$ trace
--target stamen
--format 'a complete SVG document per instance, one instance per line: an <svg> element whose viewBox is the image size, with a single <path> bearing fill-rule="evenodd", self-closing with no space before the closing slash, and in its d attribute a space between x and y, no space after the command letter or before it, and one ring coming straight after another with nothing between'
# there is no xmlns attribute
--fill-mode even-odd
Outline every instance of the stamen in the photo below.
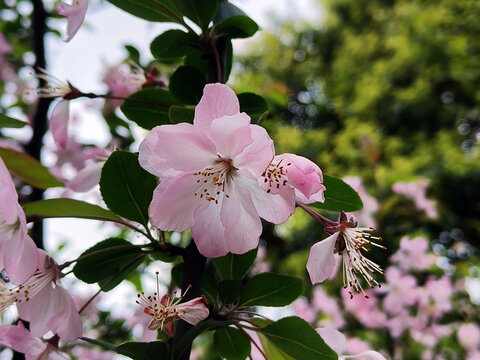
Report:
<svg viewBox="0 0 480 360"><path fill-rule="evenodd" d="M205 168L195 173L192 175L201 177L197 181L197 183L201 184L199 190L193 194L208 201L214 201L217 205L222 197L222 194L225 194L225 197L229 198L229 195L227 194L228 184L234 177L234 175L237 169L232 164L232 160L228 159L224 159L219 156L210 167Z"/></svg>

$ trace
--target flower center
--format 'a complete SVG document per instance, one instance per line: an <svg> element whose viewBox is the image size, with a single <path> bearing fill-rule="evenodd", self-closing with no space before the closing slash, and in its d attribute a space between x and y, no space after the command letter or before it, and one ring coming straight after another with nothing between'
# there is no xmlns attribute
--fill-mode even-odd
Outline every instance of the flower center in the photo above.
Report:
<svg viewBox="0 0 480 360"><path fill-rule="evenodd" d="M374 241L381 241L381 238L373 236L370 232L375 230L371 228L353 227L343 225L341 228L334 251L343 257L344 279L344 288L347 288L351 298L353 297L353 291L359 293L363 293L366 298L369 298L365 293L359 277L371 288L375 286L382 287L374 278L371 274L377 272L383 275L383 271L379 265L365 257L360 250L371 251L364 247L369 244L382 248L386 248Z"/></svg>
<svg viewBox="0 0 480 360"><path fill-rule="evenodd" d="M197 183L201 184L200 188L194 195L209 201L213 201L217 204L220 197L224 195L228 198L230 197L226 192L228 183L234 178L235 173L238 169L232 165L232 159L224 159L218 156L218 159L209 167L204 168L204 169L194 173L194 176L198 176Z"/></svg>
<svg viewBox="0 0 480 360"><path fill-rule="evenodd" d="M16 295L14 291L14 288L13 290L8 287L6 283L2 280L0 280L0 313L1 313L7 308L14 303L16 299Z"/></svg>
<svg viewBox="0 0 480 360"><path fill-rule="evenodd" d="M270 163L267 168L262 174L262 177L264 177L264 182L268 188L267 193L271 192L272 188L276 191L275 189L280 189L281 186L286 186L288 182L286 175L288 171L286 167L290 166L292 163L288 163L282 166L282 159L276 164Z"/></svg>

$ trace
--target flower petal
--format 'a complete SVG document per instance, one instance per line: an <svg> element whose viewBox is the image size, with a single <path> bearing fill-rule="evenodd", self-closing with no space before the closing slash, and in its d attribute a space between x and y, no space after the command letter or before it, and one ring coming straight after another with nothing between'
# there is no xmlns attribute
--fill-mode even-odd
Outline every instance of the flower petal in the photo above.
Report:
<svg viewBox="0 0 480 360"><path fill-rule="evenodd" d="M194 325L208 317L209 311L202 297L197 297L187 302L179 304L176 308L178 312L178 316L185 321L193 325Z"/></svg>
<svg viewBox="0 0 480 360"><path fill-rule="evenodd" d="M19 250L20 246L18 246L14 256L9 256L15 258L14 264L6 259L4 260L5 268L7 272L9 278L13 283L17 284L21 284L34 274L37 269L38 257L38 248L30 237L31 236L26 235L22 242L21 250Z"/></svg>
<svg viewBox="0 0 480 360"><path fill-rule="evenodd" d="M324 196L325 186L322 184L323 180L322 170L314 163L307 158L288 153L276 156L273 163L279 163L281 160L283 164L292 164L286 167L288 181L295 189L297 200L305 204L316 202L324 202Z"/></svg>
<svg viewBox="0 0 480 360"><path fill-rule="evenodd" d="M258 178L263 173L274 157L274 147L272 139L269 136L265 129L257 125L250 125L251 135L253 142L248 146L239 154L235 158L233 164L236 168L248 170L254 177Z"/></svg>
<svg viewBox="0 0 480 360"><path fill-rule="evenodd" d="M227 254L229 250L225 238L225 228L220 219L220 214L223 198L219 198L218 204L213 201L203 201L200 206L196 210L194 216L195 222L191 229L191 234L200 253L206 257L213 258L223 256Z"/></svg>
<svg viewBox="0 0 480 360"><path fill-rule="evenodd" d="M65 341L72 341L82 336L83 332L82 322L74 301L69 293L62 286L57 285L53 292L53 299L50 300L55 303L55 312L51 317L47 325L50 330L59 335L60 338Z"/></svg>
<svg viewBox="0 0 480 360"><path fill-rule="evenodd" d="M67 37L66 41L70 41L77 32L82 24L83 23L88 6L88 0L73 0L73 4L71 5L63 3L58 3L56 9L59 15L67 17Z"/></svg>
<svg viewBox="0 0 480 360"><path fill-rule="evenodd" d="M194 224L194 214L195 210L199 205L204 200L195 195L201 185L197 184L197 179L192 172L187 172L176 176L172 176L162 180L154 191L152 201L149 207L149 216L153 225L159 229L171 231L182 231Z"/></svg>
<svg viewBox="0 0 480 360"><path fill-rule="evenodd" d="M17 220L18 214L18 196L13 181L9 172L1 157L0 158L0 219L4 221L4 223L9 224L13 224ZM0 237L1 240L1 234Z"/></svg>
<svg viewBox="0 0 480 360"><path fill-rule="evenodd" d="M203 133L200 129L190 124L183 123L172 125L164 125L155 127L147 136L141 144L139 150L139 163L144 169L161 178L174 174L179 171L193 171L200 170L211 164L218 158L215 146Z"/></svg>
<svg viewBox="0 0 480 360"><path fill-rule="evenodd" d="M52 135L55 142L59 150L65 150L67 145L68 137L69 109L69 100L61 100L53 108L49 124Z"/></svg>
<svg viewBox="0 0 480 360"><path fill-rule="evenodd" d="M256 180L247 172L238 171L243 176L235 178L237 183L238 183L249 191L256 210L260 217L271 223L278 224L285 222L295 211L295 193L291 188L278 194L267 193L267 191L259 185L257 180Z"/></svg>
<svg viewBox="0 0 480 360"><path fill-rule="evenodd" d="M239 113L233 116L225 116L212 121L210 129L208 133L210 140L215 144L217 153L221 157L225 159L233 159L247 147L253 141L251 134L250 117L244 113Z"/></svg>
<svg viewBox="0 0 480 360"><path fill-rule="evenodd" d="M202 98L195 109L194 124L205 129L209 128L213 120L226 116L232 116L240 112L240 108L238 98L232 89L226 85L218 83L213 84L207 84L204 89Z"/></svg>
<svg viewBox="0 0 480 360"><path fill-rule="evenodd" d="M26 354L27 356L34 357L40 356L46 349L47 345L39 339L35 337L23 326L22 322L20 322L16 325L0 325L0 344L7 346L18 352Z"/></svg>
<svg viewBox="0 0 480 360"><path fill-rule="evenodd" d="M230 251L236 254L242 254L257 247L262 230L262 226L260 218L251 198L249 190L234 183L229 186L228 191L229 198L224 198L220 215L221 220L225 228L225 241Z"/></svg>
<svg viewBox="0 0 480 360"><path fill-rule="evenodd" d="M370 351L363 352L359 354L355 355L347 356L343 356L344 359L350 359L357 358L360 360L388 360L380 353L372 350L368 350Z"/></svg>
<svg viewBox="0 0 480 360"><path fill-rule="evenodd" d="M102 169L105 162L96 162L86 166L81 170L77 173L75 177L67 183L67 188L68 188L76 192L87 192L95 186L99 184Z"/></svg>
<svg viewBox="0 0 480 360"><path fill-rule="evenodd" d="M313 245L310 251L309 258L307 264L307 268L312 284L316 284L322 282L328 278L333 271L335 266L334 251L335 244L339 233L335 233L327 238Z"/></svg>
<svg viewBox="0 0 480 360"><path fill-rule="evenodd" d="M338 355L342 355L345 350L346 346L346 339L344 335L335 329L331 327L326 327L324 328L317 328L316 330L328 346L334 350Z"/></svg>

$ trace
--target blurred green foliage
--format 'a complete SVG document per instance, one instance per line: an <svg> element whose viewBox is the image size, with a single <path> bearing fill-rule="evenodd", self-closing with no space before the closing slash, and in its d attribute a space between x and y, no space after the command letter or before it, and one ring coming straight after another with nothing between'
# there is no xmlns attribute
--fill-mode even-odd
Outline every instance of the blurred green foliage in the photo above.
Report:
<svg viewBox="0 0 480 360"><path fill-rule="evenodd" d="M318 163L325 172L335 176L360 175L372 195L389 208L379 214L379 230L393 236L416 230L421 226L435 239L441 231L459 227L464 233L465 239L475 244L479 239L480 193L480 89L480 24L480 3L471 0L415 1L411 0L358 2L351 0L325 0L321 2L323 18L316 23L297 29L298 22L282 24L274 33L263 33L236 65L236 90L261 92L268 100L271 114L262 124L267 127L275 140L277 153L292 152L306 156ZM428 196L437 199L441 219L434 222L407 216L391 216L412 204L403 204L391 191L392 183L413 180L420 176L431 179ZM391 229L394 225L402 230Z"/></svg>

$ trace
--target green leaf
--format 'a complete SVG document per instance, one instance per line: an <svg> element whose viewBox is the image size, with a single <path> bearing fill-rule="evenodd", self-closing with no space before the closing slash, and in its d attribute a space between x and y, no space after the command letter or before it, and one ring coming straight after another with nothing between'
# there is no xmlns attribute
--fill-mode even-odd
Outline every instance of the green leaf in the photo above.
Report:
<svg viewBox="0 0 480 360"><path fill-rule="evenodd" d="M107 281L118 274L121 270L136 258L140 256L143 252L140 248L133 245L124 239L118 238L109 238L97 244L83 252L73 269L75 276L79 279L87 283L94 283L102 281ZM124 277L118 276L121 280ZM89 256L85 255L92 254Z"/></svg>
<svg viewBox="0 0 480 360"><path fill-rule="evenodd" d="M240 9L234 5L228 2L220 2L217 12L214 19L215 29L216 34L227 36L231 38L247 38L253 36L259 28L257 24Z"/></svg>
<svg viewBox="0 0 480 360"><path fill-rule="evenodd" d="M170 124L169 115L169 107L172 105L179 105L179 103L170 92L164 89L154 88L148 88L130 95L127 100L121 105L121 109L127 118L135 122L140 126L148 130L149 130L156 126L166 124ZM128 100L128 99L136 99L142 101Z"/></svg>
<svg viewBox="0 0 480 360"><path fill-rule="evenodd" d="M237 329L229 327L224 327L215 331L214 338L214 344L217 351L222 357L228 360L244 360L250 355L251 349L251 345L249 340L247 336L241 331Z"/></svg>
<svg viewBox="0 0 480 360"><path fill-rule="evenodd" d="M22 128L28 124L27 122L21 121L10 117L4 114L0 113L0 128Z"/></svg>
<svg viewBox="0 0 480 360"><path fill-rule="evenodd" d="M46 189L54 187L62 187L65 185L54 177L40 162L29 155L10 149L4 148L0 148L0 156L9 170L14 175L22 180L26 183L34 187L41 189Z"/></svg>
<svg viewBox="0 0 480 360"><path fill-rule="evenodd" d="M213 263L224 280L241 280L246 274L252 265L257 255L257 248L244 254L239 255L230 253L225 256L218 258L211 259Z"/></svg>
<svg viewBox="0 0 480 360"><path fill-rule="evenodd" d="M124 343L116 347L115 351L119 354L127 356L134 360L153 360L151 359L160 360L165 359L165 343L162 341L155 341L151 342L130 342Z"/></svg>
<svg viewBox="0 0 480 360"><path fill-rule="evenodd" d="M180 106L171 106L169 110L169 118L171 123L175 124L183 122L192 123L193 123L194 117L194 111L195 110Z"/></svg>
<svg viewBox="0 0 480 360"><path fill-rule="evenodd" d="M149 21L160 22L170 22L183 23L181 17L177 16L176 10L171 1L167 0L156 0L160 5L151 0L108 0L109 2L123 10L133 15Z"/></svg>
<svg viewBox="0 0 480 360"><path fill-rule="evenodd" d="M265 336L279 349L295 359L310 360L316 360L320 359L325 360L334 359L338 359L338 355L329 347L325 343L318 333L306 322L298 317L285 317L257 331Z"/></svg>
<svg viewBox="0 0 480 360"><path fill-rule="evenodd" d="M138 49L132 45L126 44L128 45L124 45L125 50L128 52L128 58L137 64L140 64L140 53Z"/></svg>
<svg viewBox="0 0 480 360"><path fill-rule="evenodd" d="M81 201L72 199L62 198L54 199L41 200L26 204L23 206L26 216L38 217L38 219L49 218L78 218L91 219L123 223L122 219L112 212L99 206Z"/></svg>
<svg viewBox="0 0 480 360"><path fill-rule="evenodd" d="M210 22L213 18L216 12L217 8L218 0L176 0L175 5L180 12L191 20L198 25L199 25L202 30L206 30Z"/></svg>
<svg viewBox="0 0 480 360"><path fill-rule="evenodd" d="M203 90L206 84L206 79L204 74L198 69L194 67L185 66L181 66L171 76L169 83L169 88L172 94L182 103L188 105L196 105L199 101L203 94Z"/></svg>
<svg viewBox="0 0 480 360"><path fill-rule="evenodd" d="M259 339L264 352L269 360L296 360L291 357L287 355L276 347L273 343L269 341L267 337L266 337L260 333L256 333Z"/></svg>
<svg viewBox="0 0 480 360"><path fill-rule="evenodd" d="M247 113L252 119L257 119L261 115L267 111L268 111L268 106L266 100L262 96L252 93L240 93L238 97L240 104L240 111Z"/></svg>
<svg viewBox="0 0 480 360"><path fill-rule="evenodd" d="M138 155L124 151L116 151L110 155L103 167L100 182L100 190L103 198L108 207L117 214L121 216L140 223L147 227L149 218L148 215L148 208L152 199L152 195L154 190L157 185L157 179L141 167L138 162Z"/></svg>
<svg viewBox="0 0 480 360"><path fill-rule="evenodd" d="M194 45L199 41L196 35L179 30L168 30L157 37L151 42L150 49L152 54L158 61L165 62L170 62L181 58L191 52L195 50Z"/></svg>
<svg viewBox="0 0 480 360"><path fill-rule="evenodd" d="M175 359L179 359L183 352L186 347L200 334L205 331L217 329L223 327L230 325L233 321L220 321L211 319L207 319L200 322L195 326L186 332L173 350Z"/></svg>
<svg viewBox="0 0 480 360"><path fill-rule="evenodd" d="M218 290L220 301L224 304L233 304L237 302L241 295L243 289L242 282L235 280L225 280L218 284Z"/></svg>
<svg viewBox="0 0 480 360"><path fill-rule="evenodd" d="M184 61L184 65L189 67L193 67L199 70L206 77L208 73L208 61L207 57L203 51L198 50L190 53L186 56Z"/></svg>
<svg viewBox="0 0 480 360"><path fill-rule="evenodd" d="M255 275L246 284L243 291L240 302L244 306L284 306L289 304L301 295L303 291L303 283L301 279L295 277L272 273L263 273Z"/></svg>
<svg viewBox="0 0 480 360"><path fill-rule="evenodd" d="M352 188L342 180L325 174L323 174L323 183L326 188L325 194L325 202L323 203L318 202L310 205L314 207L332 211L341 211L350 212L359 210L364 206L359 196L353 188Z"/></svg>

